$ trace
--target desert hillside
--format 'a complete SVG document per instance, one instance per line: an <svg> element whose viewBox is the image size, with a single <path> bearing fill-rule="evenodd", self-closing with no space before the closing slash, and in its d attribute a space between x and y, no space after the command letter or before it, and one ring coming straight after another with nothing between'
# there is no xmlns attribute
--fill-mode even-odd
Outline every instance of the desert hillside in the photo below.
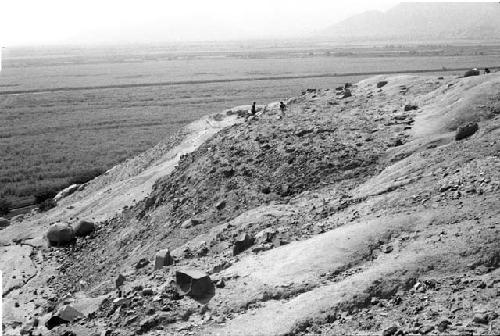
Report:
<svg viewBox="0 0 500 336"><path fill-rule="evenodd" d="M172 149L160 145L116 167L58 201L58 206L47 212L14 219L0 231L0 269L4 270L3 294L4 328L6 335L167 335L406 335L411 334L492 335L500 333L500 243L500 72L466 78L454 76L379 76L339 88L310 89L286 102L287 110L281 115L278 102L258 107L257 116L245 119L247 107L234 108L192 123ZM48 246L45 235L53 222L65 223L77 228L82 219L95 223L95 228L67 246Z"/></svg>
<svg viewBox="0 0 500 336"><path fill-rule="evenodd" d="M473 41L497 39L500 34L500 4L496 2L485 2L481 3L475 2L442 2L428 3L409 2L400 4L385 12L371 11L356 15L327 28L318 35L325 37L341 40L364 39L373 40L444 41L468 39Z"/></svg>

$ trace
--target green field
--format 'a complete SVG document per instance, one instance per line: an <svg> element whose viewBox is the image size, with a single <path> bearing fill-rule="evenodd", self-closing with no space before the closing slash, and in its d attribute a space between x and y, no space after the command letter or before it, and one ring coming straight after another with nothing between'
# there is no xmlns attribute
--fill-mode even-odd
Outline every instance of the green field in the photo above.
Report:
<svg viewBox="0 0 500 336"><path fill-rule="evenodd" d="M334 87L345 82L352 82L366 77L367 73L447 69L500 66L500 46L489 45L381 46L377 47L363 46L349 47L331 46L327 43L283 43L178 45L102 48L33 48L3 49L3 69L0 75L0 199L7 199L16 207L31 204L36 191L63 188L76 176L90 170L104 170L154 145L164 138L173 135L186 124L202 116L234 106L252 102L265 103L297 95L305 88Z"/></svg>

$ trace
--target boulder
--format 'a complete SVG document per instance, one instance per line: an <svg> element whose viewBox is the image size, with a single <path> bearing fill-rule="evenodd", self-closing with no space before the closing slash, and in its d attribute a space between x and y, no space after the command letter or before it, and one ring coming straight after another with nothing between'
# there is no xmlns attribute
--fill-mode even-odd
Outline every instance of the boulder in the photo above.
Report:
<svg viewBox="0 0 500 336"><path fill-rule="evenodd" d="M0 217L0 228L4 228L10 225L10 221L2 217Z"/></svg>
<svg viewBox="0 0 500 336"><path fill-rule="evenodd" d="M258 244L264 244L272 241L272 240L276 234L276 230L272 228L267 228L263 230L256 234L255 238L255 242Z"/></svg>
<svg viewBox="0 0 500 336"><path fill-rule="evenodd" d="M74 231L71 226L65 223L53 223L49 228L47 234L47 239L51 247L52 246L60 246L69 244L75 242L75 235Z"/></svg>
<svg viewBox="0 0 500 336"><path fill-rule="evenodd" d="M192 218L185 221L181 224L181 228L189 228L198 225L202 223L202 219Z"/></svg>
<svg viewBox="0 0 500 336"><path fill-rule="evenodd" d="M76 224L74 228L74 232L77 237L83 237L88 235L95 231L96 226L93 222L85 220L81 220L80 222Z"/></svg>
<svg viewBox="0 0 500 336"><path fill-rule="evenodd" d="M218 210L222 210L226 205L226 201L223 200L223 201L218 202L215 206L216 209Z"/></svg>
<svg viewBox="0 0 500 336"><path fill-rule="evenodd" d="M115 278L115 286L117 289L121 287L124 283L126 279L124 275L120 274Z"/></svg>
<svg viewBox="0 0 500 336"><path fill-rule="evenodd" d="M146 258L142 258L136 263L135 267L136 269L140 269L143 268L149 264L149 262Z"/></svg>
<svg viewBox="0 0 500 336"><path fill-rule="evenodd" d="M455 135L455 140L458 141L466 138L469 137L475 133L479 128L477 122L472 122L474 123L469 123L465 125L458 127L458 128Z"/></svg>
<svg viewBox="0 0 500 336"><path fill-rule="evenodd" d="M480 71L478 69L474 68L474 69L467 70L464 74L464 77L476 76L480 75Z"/></svg>
<svg viewBox="0 0 500 336"><path fill-rule="evenodd" d="M176 284L179 292L183 295L188 295L192 297L197 298L205 297L213 293L214 287L210 278L207 273L196 270L188 269L186 270L182 270L176 271Z"/></svg>
<svg viewBox="0 0 500 336"><path fill-rule="evenodd" d="M388 81L384 80L383 81L379 81L376 86L377 88L381 88L387 84L388 84Z"/></svg>
<svg viewBox="0 0 500 336"><path fill-rule="evenodd" d="M158 251L155 256L155 262L154 269L157 270L162 268L165 266L169 266L173 264L173 259L170 253L169 249L164 249L159 251Z"/></svg>
<svg viewBox="0 0 500 336"><path fill-rule="evenodd" d="M235 241L233 247L233 255L236 255L242 252L254 244L254 238L249 236L247 233L242 233Z"/></svg>
<svg viewBox="0 0 500 336"><path fill-rule="evenodd" d="M404 106L404 111L409 111L418 109L418 106L417 105L407 104L405 105Z"/></svg>
<svg viewBox="0 0 500 336"><path fill-rule="evenodd" d="M70 305L65 305L58 310L57 313L53 314L49 320L45 324L46 328L50 330L59 325L65 323L73 322L77 319L84 317L84 314L79 311Z"/></svg>
<svg viewBox="0 0 500 336"><path fill-rule="evenodd" d="M79 189L81 185L79 184L73 184L68 187L60 191L54 198L55 201L57 202L63 198L64 198L70 195Z"/></svg>

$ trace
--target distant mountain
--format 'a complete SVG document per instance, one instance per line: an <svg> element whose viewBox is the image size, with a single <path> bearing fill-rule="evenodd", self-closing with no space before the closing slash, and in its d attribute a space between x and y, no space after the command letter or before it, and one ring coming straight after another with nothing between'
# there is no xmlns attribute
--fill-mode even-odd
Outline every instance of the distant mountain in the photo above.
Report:
<svg viewBox="0 0 500 336"><path fill-rule="evenodd" d="M439 40L468 39L477 40L500 39L500 3L496 2L483 3L402 3L385 12L371 11L356 15L329 27L318 34L322 37L341 40Z"/></svg>

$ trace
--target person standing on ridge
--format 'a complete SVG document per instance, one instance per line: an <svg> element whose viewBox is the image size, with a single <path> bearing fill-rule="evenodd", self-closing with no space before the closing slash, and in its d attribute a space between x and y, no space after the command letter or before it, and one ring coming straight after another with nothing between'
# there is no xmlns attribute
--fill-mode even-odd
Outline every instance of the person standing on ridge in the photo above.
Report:
<svg viewBox="0 0 500 336"><path fill-rule="evenodd" d="M255 115L256 113L256 102L253 102L251 109L251 115Z"/></svg>

